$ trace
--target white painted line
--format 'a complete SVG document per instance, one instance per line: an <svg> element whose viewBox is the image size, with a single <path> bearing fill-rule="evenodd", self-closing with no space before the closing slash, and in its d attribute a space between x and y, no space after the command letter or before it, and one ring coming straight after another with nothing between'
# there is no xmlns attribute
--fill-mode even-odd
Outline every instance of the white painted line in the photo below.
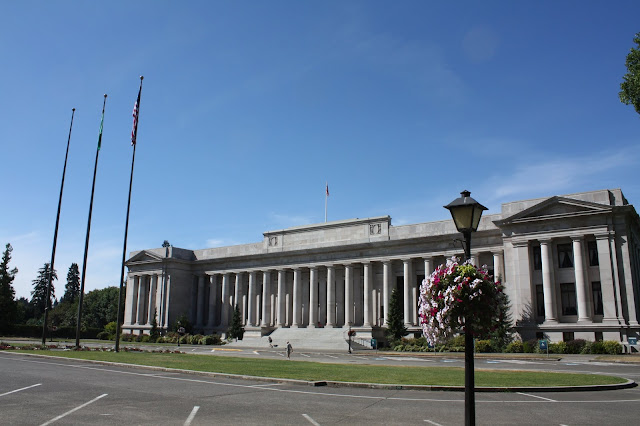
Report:
<svg viewBox="0 0 640 426"><path fill-rule="evenodd" d="M45 426L55 422L55 421L59 420L72 413L83 408L96 401L108 395L109 394L103 394L85 403L54 418L42 424L41 426Z"/></svg>
<svg viewBox="0 0 640 426"><path fill-rule="evenodd" d="M279 352L277 352L278 355L283 357L286 355Z"/></svg>
<svg viewBox="0 0 640 426"><path fill-rule="evenodd" d="M1 394L0 393L0 397L11 394L17 392L18 392L35 387L42 385L39 383L40 384L35 384L30 386L18 389Z"/></svg>
<svg viewBox="0 0 640 426"><path fill-rule="evenodd" d="M338 357L330 355L327 354L326 356L334 359L338 359Z"/></svg>
<svg viewBox="0 0 640 426"><path fill-rule="evenodd" d="M275 386L279 386L284 384L282 383L266 383L268 384L254 385L251 387L260 387Z"/></svg>
<svg viewBox="0 0 640 426"><path fill-rule="evenodd" d="M310 355L305 355L307 354L300 353L299 355L309 358L310 358Z"/></svg>
<svg viewBox="0 0 640 426"><path fill-rule="evenodd" d="M186 420L184 424L184 426L189 426L192 422L194 418L200 407L198 406L194 406L189 416Z"/></svg>
<svg viewBox="0 0 640 426"><path fill-rule="evenodd" d="M312 424L315 426L320 426L320 424L318 423L309 416L306 414L302 414L302 416Z"/></svg>
<svg viewBox="0 0 640 426"><path fill-rule="evenodd" d="M426 422L435 426L442 426L441 424L431 421L427 419L425 419L424 422Z"/></svg>
<svg viewBox="0 0 640 426"><path fill-rule="evenodd" d="M537 398L548 401L553 402L558 402L555 400L551 399L535 395L525 393L521 392L515 392L518 394L535 398Z"/></svg>
<svg viewBox="0 0 640 426"><path fill-rule="evenodd" d="M259 355L258 351L253 351L254 354Z"/></svg>

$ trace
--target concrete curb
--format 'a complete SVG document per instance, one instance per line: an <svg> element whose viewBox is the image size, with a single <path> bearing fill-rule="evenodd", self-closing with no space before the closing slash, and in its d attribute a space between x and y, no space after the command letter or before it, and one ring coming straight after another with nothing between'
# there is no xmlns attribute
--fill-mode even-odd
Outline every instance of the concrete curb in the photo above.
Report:
<svg viewBox="0 0 640 426"><path fill-rule="evenodd" d="M179 369L104 361L61 357L50 355L23 353L18 353L10 351L2 351L2 353L44 358L49 358L78 361L94 364L115 366L125 368L140 368L153 371L169 372L203 376L247 380L262 382L281 383L318 387L323 386L335 388L341 388L345 387L358 388L392 390L444 391L465 392L465 386L414 385L398 384L385 384L350 382L328 381L309 381L293 379L253 376ZM606 385L589 385L581 386L521 387L517 386L509 387L475 387L475 392L571 392L600 391L626 389L638 386L635 381L628 379L625 383Z"/></svg>

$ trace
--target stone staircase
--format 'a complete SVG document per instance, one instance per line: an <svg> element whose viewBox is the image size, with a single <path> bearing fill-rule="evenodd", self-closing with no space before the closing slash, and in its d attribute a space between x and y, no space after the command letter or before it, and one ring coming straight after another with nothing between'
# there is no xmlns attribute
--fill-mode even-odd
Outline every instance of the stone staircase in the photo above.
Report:
<svg viewBox="0 0 640 426"><path fill-rule="evenodd" d="M288 340L294 349L312 349L325 350L348 351L348 328L278 328L269 335L272 339L273 345L284 349ZM227 346L234 347L269 348L268 335L260 337L252 335L248 335L243 340L236 342L232 342ZM364 332L358 331L358 344L355 338L352 342L352 348L371 348L361 343L372 337L370 331L366 337Z"/></svg>

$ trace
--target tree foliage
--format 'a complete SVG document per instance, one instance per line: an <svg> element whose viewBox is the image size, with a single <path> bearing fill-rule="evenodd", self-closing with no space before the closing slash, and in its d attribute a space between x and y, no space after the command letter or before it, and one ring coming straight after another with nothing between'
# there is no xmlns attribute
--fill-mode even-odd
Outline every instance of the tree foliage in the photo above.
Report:
<svg viewBox="0 0 640 426"><path fill-rule="evenodd" d="M404 324L404 318L403 307L397 290L395 287L391 292L389 304L389 311L387 317L387 337L390 342L398 341L407 334L408 331Z"/></svg>
<svg viewBox="0 0 640 426"><path fill-rule="evenodd" d="M53 281L57 279L57 275L55 270L52 271L51 282L51 290L48 303L47 302L47 290L49 275L51 271L50 267L50 263L47 262L38 272L38 277L32 281L33 285L33 289L31 293L32 297L30 303L35 317L39 318L44 312L47 307L52 306L55 295Z"/></svg>
<svg viewBox="0 0 640 426"><path fill-rule="evenodd" d="M13 249L11 245L8 242L5 247L0 264L0 332L5 332L12 324L17 322L18 307L15 298L15 291L12 285L12 283L18 271L18 268L9 269L9 263L11 259L11 253Z"/></svg>
<svg viewBox="0 0 640 426"><path fill-rule="evenodd" d="M227 333L228 334L228 338L233 339L238 339L242 340L243 335L244 333L244 329L242 325L240 310L238 305L236 305L233 315L232 320Z"/></svg>
<svg viewBox="0 0 640 426"><path fill-rule="evenodd" d="M82 323L82 327L98 328L102 329L110 322L117 320L118 299L119 289L117 286L105 287L107 288L91 291L84 296L83 306Z"/></svg>
<svg viewBox="0 0 640 426"><path fill-rule="evenodd" d="M627 105L632 104L639 115L640 113L640 32L635 35L633 40L637 47L632 47L628 55L627 55L625 64L628 72L623 76L623 81L620 85L621 90L619 94L620 101Z"/></svg>
<svg viewBox="0 0 640 426"><path fill-rule="evenodd" d="M72 263L68 271L67 276L67 282L65 286L65 292L61 301L72 303L76 301L79 296L80 290L80 276L79 269L77 263Z"/></svg>

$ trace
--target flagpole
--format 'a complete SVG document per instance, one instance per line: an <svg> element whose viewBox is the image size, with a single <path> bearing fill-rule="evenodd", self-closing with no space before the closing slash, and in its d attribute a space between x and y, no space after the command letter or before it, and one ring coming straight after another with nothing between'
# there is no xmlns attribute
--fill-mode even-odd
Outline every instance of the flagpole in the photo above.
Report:
<svg viewBox="0 0 640 426"><path fill-rule="evenodd" d="M328 182L326 182L325 200L325 224L327 221L327 213L328 195Z"/></svg>
<svg viewBox="0 0 640 426"><path fill-rule="evenodd" d="M50 302L52 282L56 249L57 239L61 209L61 206L66 170L69 148L75 110L73 107L67 145L64 164L60 190L56 221L54 235L52 251L49 274L47 280L47 294L45 302L45 307L43 323L42 340L42 345L45 345L46 341L47 321Z"/></svg>
<svg viewBox="0 0 640 426"><path fill-rule="evenodd" d="M82 314L82 310L87 261L90 233L92 210L94 195L98 161L99 154L101 146L102 135L107 94L104 94L101 123L95 160L92 188L90 202L87 228L84 253L79 299L77 316L76 337L75 347L79 347Z"/></svg>
<svg viewBox="0 0 640 426"><path fill-rule="evenodd" d="M140 85L139 92L134 112L134 127L132 133L132 140L133 150L131 166L129 192L128 197L126 217L124 238L122 260L119 286L118 301L117 326L115 340L115 351L119 352L120 331L122 323L122 294L124 279L124 272L126 256L127 239L129 219L133 176L135 159L137 132L137 126L139 114L142 83L144 77L140 75Z"/></svg>

